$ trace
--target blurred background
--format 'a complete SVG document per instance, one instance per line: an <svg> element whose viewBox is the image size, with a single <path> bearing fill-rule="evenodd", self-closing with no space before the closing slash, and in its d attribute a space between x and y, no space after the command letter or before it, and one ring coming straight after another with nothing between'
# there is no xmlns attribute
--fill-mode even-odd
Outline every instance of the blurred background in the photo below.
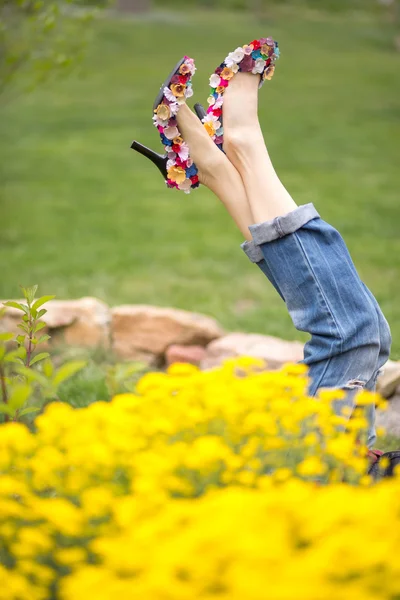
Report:
<svg viewBox="0 0 400 600"><path fill-rule="evenodd" d="M198 70L194 79L194 101L206 102L209 76L230 51L256 38L271 35L280 42L281 56L274 79L260 91L260 119L270 153L280 176L298 204L314 202L322 216L342 232L361 276L377 297L393 329L393 358L400 358L400 210L399 206L400 22L397 1L358 0L197 0L178 1L118 0L112 4L94 0L58 1L1 0L0 63L1 151L0 226L0 298L18 297L18 285L39 284L41 294L56 294L59 299L93 295L111 304L136 303L178 307L213 315L225 328L303 339L293 328L281 299L254 265L250 264L239 248L242 238L215 197L203 187L189 195L167 190L155 166L128 148L134 138L161 152L161 145L151 121L153 100L160 85L181 55L194 56Z"/></svg>

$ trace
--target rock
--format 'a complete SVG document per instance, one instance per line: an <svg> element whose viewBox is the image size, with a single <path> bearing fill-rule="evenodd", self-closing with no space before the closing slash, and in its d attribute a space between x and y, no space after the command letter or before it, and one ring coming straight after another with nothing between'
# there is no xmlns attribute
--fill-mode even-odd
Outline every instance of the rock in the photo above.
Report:
<svg viewBox="0 0 400 600"><path fill-rule="evenodd" d="M98 346L109 347L110 343L110 334L109 329L111 317L109 307L104 302L92 297L85 297L77 300L54 300L49 302L45 307L48 311L44 318L49 328L54 343L61 341L68 345L75 346L94 347Z"/></svg>
<svg viewBox="0 0 400 600"><path fill-rule="evenodd" d="M210 343L207 348L207 357L201 362L201 369L209 369L218 366L227 358L242 356L246 356L262 358L266 361L268 368L278 368L287 362L297 362L303 359L303 345L299 342L293 342L285 341L275 337L255 334L236 333L232 333Z"/></svg>
<svg viewBox="0 0 400 600"><path fill-rule="evenodd" d="M87 297L76 300L51 300L43 306L47 311L43 318L48 327L40 332L48 331L51 336L51 345L64 344L74 346L94 347L99 345L109 347L109 334L110 312L106 304L95 298ZM4 331L19 332L17 325L20 320L22 313L16 309L7 307L5 315L0 322L0 330Z"/></svg>
<svg viewBox="0 0 400 600"><path fill-rule="evenodd" d="M165 354L166 364L168 366L177 362L184 363L189 363L195 365L199 365L201 361L205 359L207 355L206 349L201 346L190 345L192 346L171 345L167 350Z"/></svg>
<svg viewBox="0 0 400 600"><path fill-rule="evenodd" d="M118 357L135 360L142 355L152 354L158 357L163 356L169 346L174 344L183 345L196 345L205 346L213 340L222 336L224 332L215 320L207 316L173 308L163 308L145 305L124 305L111 309L112 318L111 329L112 348Z"/></svg>
<svg viewBox="0 0 400 600"><path fill-rule="evenodd" d="M388 403L387 410L383 411L378 409L376 413L376 423L377 427L383 427L386 434L400 438L400 395L395 395Z"/></svg>
<svg viewBox="0 0 400 600"><path fill-rule="evenodd" d="M385 398L390 398L396 392L396 388L400 385L400 361L396 362L394 361L388 360L384 366L382 374L378 377L377 384L377 391Z"/></svg>

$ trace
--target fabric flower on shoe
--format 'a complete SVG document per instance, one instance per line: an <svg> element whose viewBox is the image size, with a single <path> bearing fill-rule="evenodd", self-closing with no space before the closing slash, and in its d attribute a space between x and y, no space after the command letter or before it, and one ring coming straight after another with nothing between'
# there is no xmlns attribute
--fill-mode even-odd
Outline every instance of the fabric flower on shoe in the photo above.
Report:
<svg viewBox="0 0 400 600"><path fill-rule="evenodd" d="M178 185L184 182L186 178L186 174L185 170L181 167L177 166L173 166L168 169L167 174L169 180L178 184Z"/></svg>
<svg viewBox="0 0 400 600"><path fill-rule="evenodd" d="M187 192L189 192L192 184L192 182L190 178L185 178L185 180L181 183L178 186L180 190Z"/></svg>
<svg viewBox="0 0 400 600"><path fill-rule="evenodd" d="M232 78L234 74L233 70L228 67L225 67L221 72L220 76L221 78L222 79L228 81Z"/></svg>
<svg viewBox="0 0 400 600"><path fill-rule="evenodd" d="M262 74L266 64L266 61L261 58L258 58L255 62L255 64L252 70L252 73L255 74Z"/></svg>
<svg viewBox="0 0 400 600"><path fill-rule="evenodd" d="M172 146L172 139L170 140L164 135L166 134L161 134L161 141L164 146Z"/></svg>
<svg viewBox="0 0 400 600"><path fill-rule="evenodd" d="M179 157L182 161L186 161L188 159L189 155L189 147L185 142L179 146L178 155Z"/></svg>
<svg viewBox="0 0 400 600"><path fill-rule="evenodd" d="M189 64L185 63L184 63L180 66L179 71L179 73L182 75L190 75L191 73L191 68Z"/></svg>
<svg viewBox="0 0 400 600"><path fill-rule="evenodd" d="M216 88L216 92L219 94L223 94L225 90L225 87L221 85Z"/></svg>
<svg viewBox="0 0 400 600"><path fill-rule="evenodd" d="M253 51L254 49L252 45L244 45L243 48L245 55L250 55Z"/></svg>
<svg viewBox="0 0 400 600"><path fill-rule="evenodd" d="M253 40L250 45L254 47L253 48L254 50L258 50L260 47L261 46L260 41L256 40Z"/></svg>
<svg viewBox="0 0 400 600"><path fill-rule="evenodd" d="M176 115L179 109L179 104L176 102L171 102L170 101L169 106L171 113L171 115L174 116Z"/></svg>
<svg viewBox="0 0 400 600"><path fill-rule="evenodd" d="M180 135L178 128L175 126L171 127L168 127L164 129L164 135L168 140L172 141L172 140Z"/></svg>
<svg viewBox="0 0 400 600"><path fill-rule="evenodd" d="M171 116L171 110L169 105L167 104L159 104L155 111L154 111L157 118L161 121L168 121Z"/></svg>
<svg viewBox="0 0 400 600"><path fill-rule="evenodd" d="M233 64L235 64L240 63L245 55L244 51L242 47L238 47L236 50L228 54L228 55L224 61L227 67L231 68Z"/></svg>
<svg viewBox="0 0 400 600"><path fill-rule="evenodd" d="M178 184L176 182L169 179L167 179L167 186L170 188L178 188Z"/></svg>
<svg viewBox="0 0 400 600"><path fill-rule="evenodd" d="M186 169L186 173L187 177L191 178L191 177L196 175L197 173L197 168L196 166L192 164L189 168Z"/></svg>
<svg viewBox="0 0 400 600"><path fill-rule="evenodd" d="M216 88L220 83L220 76L215 73L214 73L210 76L209 83L211 88Z"/></svg>
<svg viewBox="0 0 400 600"><path fill-rule="evenodd" d="M163 92L165 98L171 102L175 103L176 101L176 97L168 87L164 87Z"/></svg>
<svg viewBox="0 0 400 600"><path fill-rule="evenodd" d="M264 72L263 77L264 80L271 80L274 74L275 68L275 66L274 65L270 65Z"/></svg>
<svg viewBox="0 0 400 600"><path fill-rule="evenodd" d="M251 72L254 66L255 62L252 57L251 55L246 55L242 61L240 65L240 70L244 72Z"/></svg>
<svg viewBox="0 0 400 600"><path fill-rule="evenodd" d="M193 96L193 89L191 85L188 85L186 88L185 93L184 95L186 99L187 99Z"/></svg>
<svg viewBox="0 0 400 600"><path fill-rule="evenodd" d="M190 72L193 76L194 75L197 69L193 60L194 59L188 58L190 57L185 57L185 64L190 68Z"/></svg>
<svg viewBox="0 0 400 600"><path fill-rule="evenodd" d="M212 137L216 135L216 130L215 126L213 122L205 122L204 125L204 127L210 137Z"/></svg>
<svg viewBox="0 0 400 600"><path fill-rule="evenodd" d="M171 84L170 89L175 98L183 98L185 94L186 89L186 85L179 83L175 83Z"/></svg>

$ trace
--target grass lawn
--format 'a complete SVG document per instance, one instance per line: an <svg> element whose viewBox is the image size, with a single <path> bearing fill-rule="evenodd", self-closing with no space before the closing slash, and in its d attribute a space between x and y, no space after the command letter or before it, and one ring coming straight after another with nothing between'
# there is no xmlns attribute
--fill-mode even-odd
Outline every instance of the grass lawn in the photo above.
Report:
<svg viewBox="0 0 400 600"><path fill-rule="evenodd" d="M248 16L208 12L178 15L179 24L172 18L137 21L106 19L96 21L93 41L82 69L66 80L46 86L2 109L1 141L0 254L0 298L18 295L18 284L39 283L41 293L54 293L61 298L94 295L110 303L148 303L171 306L212 314L228 328L303 339L294 329L279 297L255 266L250 264L239 248L241 237L215 198L204 187L189 196L167 190L153 165L128 149L133 137L160 149L156 131L151 124L151 106L159 85L179 57L185 54L196 57L195 100L206 101L208 77L227 52L256 37L271 34L279 40L282 54L275 78L260 92L260 117L269 149L282 179L298 203L314 202L322 215L342 232L362 277L376 295L389 320L394 334L393 356L400 359L400 313L399 158L400 55L395 53L385 25L369 19L352 20L347 17L308 19L297 13L280 15L279 10L269 24L257 23Z"/></svg>

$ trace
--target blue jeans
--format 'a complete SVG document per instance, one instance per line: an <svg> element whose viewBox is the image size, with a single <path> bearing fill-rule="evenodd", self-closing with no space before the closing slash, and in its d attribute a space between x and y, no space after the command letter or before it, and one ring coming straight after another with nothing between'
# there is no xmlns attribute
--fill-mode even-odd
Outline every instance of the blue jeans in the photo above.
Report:
<svg viewBox="0 0 400 600"><path fill-rule="evenodd" d="M378 373L389 357L391 341L390 329L375 298L359 278L344 241L338 231L322 220L312 204L307 204L271 221L249 226L253 241L242 244L243 249L252 262L257 264L270 281L285 302L295 327L310 334L312 338L305 344L303 361L308 367L311 380L309 393L314 396L319 388L339 388L347 390L346 400L335 403L338 412L344 404L353 407L356 393L363 388L374 391ZM369 412L368 444L371 448L376 438L375 427L375 408L371 405Z"/></svg>

